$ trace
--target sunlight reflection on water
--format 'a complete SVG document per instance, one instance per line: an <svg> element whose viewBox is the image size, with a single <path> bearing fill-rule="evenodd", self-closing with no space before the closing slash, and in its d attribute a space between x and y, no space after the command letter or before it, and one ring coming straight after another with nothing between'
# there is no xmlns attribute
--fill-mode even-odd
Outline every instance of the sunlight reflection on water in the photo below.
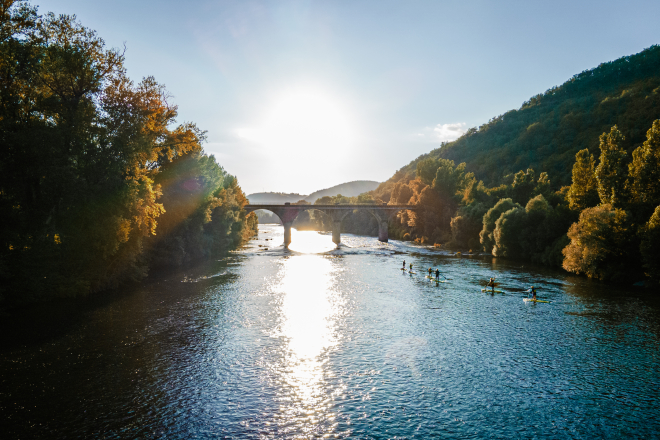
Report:
<svg viewBox="0 0 660 440"><path fill-rule="evenodd" d="M289 247L290 250L302 253L323 253L335 249L336 245L332 240L331 234L320 234L316 231L298 231L292 228L292 241Z"/></svg>
<svg viewBox="0 0 660 440"><path fill-rule="evenodd" d="M293 429L296 424L311 428L316 424L324 421L325 431L335 417L329 410L330 399L324 388L325 371L324 366L328 351L333 349L338 342L335 332L337 319L343 308L343 300L339 292L335 290L333 277L337 272L331 258L313 255L297 255L284 259L281 264L281 283L273 287L274 293L282 295L280 303L280 315L281 323L273 336L283 338L288 342L283 365L279 372L282 380L288 384L286 396L282 396L280 423L286 432L287 426ZM299 233L298 240L302 247L318 249L314 243L304 242Z"/></svg>

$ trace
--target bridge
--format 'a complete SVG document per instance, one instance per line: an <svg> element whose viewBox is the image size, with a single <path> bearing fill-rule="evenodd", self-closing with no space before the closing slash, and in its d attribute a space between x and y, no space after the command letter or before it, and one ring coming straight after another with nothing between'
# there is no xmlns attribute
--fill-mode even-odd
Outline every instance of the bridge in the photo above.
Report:
<svg viewBox="0 0 660 440"><path fill-rule="evenodd" d="M300 212L307 210L317 210L322 212L332 220L332 239L335 244L340 244L341 227L342 221L347 215L355 210L364 210L372 214L378 222L379 231L378 236L379 241L384 242L388 242L388 228L389 220L402 210L418 210L417 206L409 205L367 204L343 205L337 204L330 205L326 204L310 205L293 205L289 203L283 204L271 204L245 205L244 209L249 212L253 212L259 210L267 210L272 212L279 217L284 227L284 244L287 248L291 241L291 228L294 221Z"/></svg>

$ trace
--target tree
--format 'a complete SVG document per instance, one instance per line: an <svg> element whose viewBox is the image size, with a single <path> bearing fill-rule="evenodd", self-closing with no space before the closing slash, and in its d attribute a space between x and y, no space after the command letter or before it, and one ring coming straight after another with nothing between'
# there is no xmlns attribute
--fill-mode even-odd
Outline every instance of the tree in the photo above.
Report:
<svg viewBox="0 0 660 440"><path fill-rule="evenodd" d="M598 205L599 201L598 186L598 182L595 175L595 161L593 155L589 153L589 149L582 149L576 155L576 160L573 166L572 177L572 183L567 195L569 202L569 208L579 211Z"/></svg>
<svg viewBox="0 0 660 440"><path fill-rule="evenodd" d="M595 174L597 180L599 197L602 204L611 204L618 207L623 206L625 199L625 192L626 172L625 163L627 152L620 146L625 139L615 124L611 129L609 133L603 133L600 137L600 149L601 151L599 163L596 169Z"/></svg>
<svg viewBox="0 0 660 440"><path fill-rule="evenodd" d="M653 122L652 126L647 132L647 138L643 145L633 150L632 161L629 165L629 190L633 201L642 212L641 215L646 218L660 202L660 119Z"/></svg>
<svg viewBox="0 0 660 440"><path fill-rule="evenodd" d="M657 282L660 281L660 205L656 207L652 216L642 229L641 234L641 242L640 249L642 257L643 265L647 275Z"/></svg>
<svg viewBox="0 0 660 440"><path fill-rule="evenodd" d="M255 222L240 212L246 201L234 179L222 179L220 169L213 159L201 154L205 133L191 123L176 125L177 107L169 104L167 91L150 76L136 85L125 74L123 53L117 49L108 49L95 32L83 26L72 16L48 14L42 17L23 2L4 1L0 7L0 139L3 149L0 172L0 277L14 303L49 296L71 296L84 295L144 276L148 268L144 247L157 231L159 220L163 220L160 237L178 228L181 223L204 224L221 201L214 191L225 184L225 193L231 193L236 230L245 231L244 226ZM177 196L175 188L166 186L170 182L192 184L188 199ZM189 248L207 249L204 243L190 244L202 236L191 233L181 240ZM169 204L167 218L163 217L165 204Z"/></svg>
<svg viewBox="0 0 660 440"><path fill-rule="evenodd" d="M638 260L636 249L635 235L632 227L630 214L621 208L616 208L609 204L604 204L596 207L585 209L580 215L579 221L571 226L568 233L570 243L563 251L564 257L563 268L567 271L603 280L623 281L631 278L636 273L630 270Z"/></svg>
<svg viewBox="0 0 660 440"><path fill-rule="evenodd" d="M535 187L535 171L529 167L526 172L522 171L522 170L515 174L513 182L510 191L511 197L514 202L521 204L525 203L530 199Z"/></svg>
<svg viewBox="0 0 660 440"><path fill-rule="evenodd" d="M432 188L440 195L447 200L451 199L456 195L458 191L462 191L469 182L474 178L473 174L466 175L465 170L466 164L462 163L455 167L454 161L443 159L438 159L438 164L432 184Z"/></svg>
<svg viewBox="0 0 660 440"><path fill-rule="evenodd" d="M423 182L428 185L431 185L436 175L436 171L441 164L438 160L432 158L428 158L418 162L416 168L416 176Z"/></svg>
<svg viewBox="0 0 660 440"><path fill-rule="evenodd" d="M505 212L518 207L522 208L519 204L515 203L509 198L505 199L502 199L493 206L483 217L483 227L479 236L482 247L485 252L491 252L495 244L495 240L493 236L493 231L495 230L497 219Z"/></svg>
<svg viewBox="0 0 660 440"><path fill-rule="evenodd" d="M495 228L492 235L494 243L492 254L498 257L504 257L523 258L523 247L519 236L520 232L527 227L527 214L522 207L515 207L501 214L495 224Z"/></svg>

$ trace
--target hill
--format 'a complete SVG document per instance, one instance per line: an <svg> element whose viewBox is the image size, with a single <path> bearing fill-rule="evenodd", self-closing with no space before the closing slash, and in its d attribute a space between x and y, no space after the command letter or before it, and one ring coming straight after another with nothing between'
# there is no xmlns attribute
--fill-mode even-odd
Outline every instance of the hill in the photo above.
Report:
<svg viewBox="0 0 660 440"><path fill-rule="evenodd" d="M266 192L261 193L256 193L246 196L251 204L282 204L288 202L293 203L306 198L308 196L295 193L286 193Z"/></svg>
<svg viewBox="0 0 660 440"><path fill-rule="evenodd" d="M379 186L379 182L373 181L353 181L334 186L330 188L317 191L304 198L307 202L314 203L319 198L326 196L335 196L339 194L348 197L355 197L363 193L374 190Z"/></svg>
<svg viewBox="0 0 660 440"><path fill-rule="evenodd" d="M530 167L538 172L545 171L552 177L554 187L570 184L572 167L577 151L586 148L598 158L599 154L598 140L601 133L608 132L615 123L626 138L623 146L629 153L644 142L646 131L655 119L660 118L660 46L655 45L637 54L620 58L575 75L563 84L531 98L518 109L509 111L492 119L480 127L471 129L460 138L418 158L402 168L390 181L399 179L405 175L414 175L417 162L427 158L444 158L467 164L466 171L471 171L488 185L502 182L505 176Z"/></svg>
<svg viewBox="0 0 660 440"><path fill-rule="evenodd" d="M310 203L314 203L319 198L326 196L335 196L339 194L348 197L354 197L366 192L372 191L379 186L379 182L373 181L353 181L334 186L330 188L319 190L307 196L296 193L285 193L267 192L250 194L247 197L251 204L280 204L288 202L292 203L297 202L303 199Z"/></svg>

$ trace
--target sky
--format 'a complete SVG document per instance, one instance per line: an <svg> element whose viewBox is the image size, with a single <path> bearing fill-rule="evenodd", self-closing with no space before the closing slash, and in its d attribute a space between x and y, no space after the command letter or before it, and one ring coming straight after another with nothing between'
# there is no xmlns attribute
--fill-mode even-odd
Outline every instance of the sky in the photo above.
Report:
<svg viewBox="0 0 660 440"><path fill-rule="evenodd" d="M179 111L178 122L195 122L209 137L203 149L230 173L235 175L246 194L268 191L306 194L352 180L387 180L394 172L415 158L509 110L519 108L526 99L564 82L575 74L660 43L660 1L505 1L406 1L370 0L279 1L63 0L36 0L40 13L75 14L83 25L96 30L109 47L126 47L125 64L129 76L136 82L149 75L165 85Z"/></svg>

